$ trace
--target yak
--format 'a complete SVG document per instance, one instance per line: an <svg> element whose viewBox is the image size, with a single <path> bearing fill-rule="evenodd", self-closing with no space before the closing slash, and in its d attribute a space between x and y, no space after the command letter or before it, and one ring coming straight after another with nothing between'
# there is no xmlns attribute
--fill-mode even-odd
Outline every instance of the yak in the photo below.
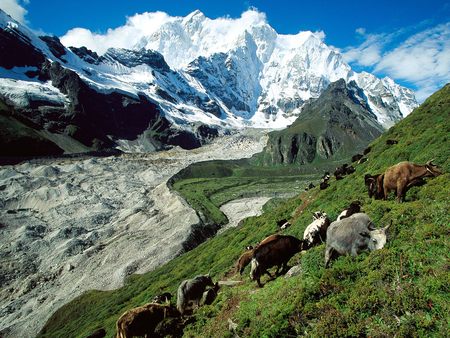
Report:
<svg viewBox="0 0 450 338"><path fill-rule="evenodd" d="M168 292L165 292L165 293L158 295L157 295L152 299L152 303L165 304L170 304L170 302L172 298L172 294Z"/></svg>
<svg viewBox="0 0 450 338"><path fill-rule="evenodd" d="M424 165L420 165L406 161L402 162L390 167L385 171L383 181L383 197L385 201L392 190L396 191L397 201L400 202L404 201L407 190L413 186L425 184L423 178L428 177L435 177L441 175L442 171L430 160Z"/></svg>
<svg viewBox="0 0 450 338"><path fill-rule="evenodd" d="M343 210L337 218L337 221L351 216L352 215L361 211L361 202L359 201L353 201L349 206L349 207Z"/></svg>
<svg viewBox="0 0 450 338"><path fill-rule="evenodd" d="M277 221L277 226L282 230L283 230L291 226L290 222L286 219L282 219L282 220Z"/></svg>
<svg viewBox="0 0 450 338"><path fill-rule="evenodd" d="M368 158L366 157L364 157L360 159L357 163L357 164L361 164L367 162L368 160Z"/></svg>
<svg viewBox="0 0 450 338"><path fill-rule="evenodd" d="M365 185L367 186L369 199L370 198L380 199L383 197L382 188L384 176L384 174L377 174L373 175L369 174L366 174L364 178L365 180Z"/></svg>
<svg viewBox="0 0 450 338"><path fill-rule="evenodd" d="M208 286L214 287L214 283L209 275L199 275L192 279L184 280L180 285L177 292L177 309L183 316L192 301L197 307L199 307L202 296Z"/></svg>
<svg viewBox="0 0 450 338"><path fill-rule="evenodd" d="M326 182L321 182L320 185L320 190L324 190L328 188L328 187L331 185Z"/></svg>
<svg viewBox="0 0 450 338"><path fill-rule="evenodd" d="M325 267L329 267L328 266L333 257L340 255L349 255L356 256L362 251L367 249L371 251L383 248L386 242L387 237L386 233L390 226L379 229L375 229L374 225L367 214L363 213L357 213L347 218L331 223L327 231L327 236L325 254Z"/></svg>
<svg viewBox="0 0 450 338"><path fill-rule="evenodd" d="M253 246L247 246L245 252L240 256L235 265L235 271L240 273L240 275L242 275L245 268L251 261L253 257L254 248ZM267 237L262 241L254 247L256 247L257 247L262 244L269 242L277 238L278 238L279 235L275 234L276 235L271 235Z"/></svg>
<svg viewBox="0 0 450 338"><path fill-rule="evenodd" d="M211 305L217 296L218 292L220 287L218 282L216 282L213 288L210 288L204 292L201 301L201 305Z"/></svg>
<svg viewBox="0 0 450 338"><path fill-rule="evenodd" d="M305 248L304 241L291 236L277 235L277 237L265 243L261 242L259 246L255 249L251 263L251 269L250 276L252 280L256 280L259 287L262 287L260 280L260 278L264 272L272 279L272 275L267 270L273 266L277 266L276 275L286 270L288 261L297 253L301 251Z"/></svg>
<svg viewBox="0 0 450 338"><path fill-rule="evenodd" d="M148 303L148 304L128 310L118 319L116 324L117 338L130 338L136 336L154 336L154 331L158 324L168 317L179 317L180 313L175 308L171 306L153 303Z"/></svg>
<svg viewBox="0 0 450 338"><path fill-rule="evenodd" d="M330 221L326 213L319 211L313 214L313 222L307 226L305 230L304 229L303 240L305 241L305 245L309 248L318 244L325 241L326 237L326 233L327 229L330 224Z"/></svg>
<svg viewBox="0 0 450 338"><path fill-rule="evenodd" d="M351 161L353 162L357 162L361 159L362 159L364 155L360 154L356 154L352 156Z"/></svg>
<svg viewBox="0 0 450 338"><path fill-rule="evenodd" d="M236 263L236 271L238 271L241 276L246 266L250 263L253 256L253 249L249 249L251 250L247 250L241 255Z"/></svg>
<svg viewBox="0 0 450 338"><path fill-rule="evenodd" d="M386 145L391 145L398 144L398 141L393 139L389 139L387 140L386 141Z"/></svg>

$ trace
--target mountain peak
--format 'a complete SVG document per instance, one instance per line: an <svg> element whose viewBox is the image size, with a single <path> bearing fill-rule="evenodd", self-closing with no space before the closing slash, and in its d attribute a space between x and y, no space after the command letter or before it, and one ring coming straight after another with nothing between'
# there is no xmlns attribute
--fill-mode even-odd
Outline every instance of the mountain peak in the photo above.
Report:
<svg viewBox="0 0 450 338"><path fill-rule="evenodd" d="M189 14L184 18L185 21L189 21L191 19L195 17L200 18L205 18L205 17L204 13L197 9L198 10L195 10Z"/></svg>

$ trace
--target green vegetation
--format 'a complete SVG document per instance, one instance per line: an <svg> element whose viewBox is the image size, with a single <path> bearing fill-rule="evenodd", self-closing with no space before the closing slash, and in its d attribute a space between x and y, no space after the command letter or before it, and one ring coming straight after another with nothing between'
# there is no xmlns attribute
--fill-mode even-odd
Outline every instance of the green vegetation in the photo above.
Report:
<svg viewBox="0 0 450 338"><path fill-rule="evenodd" d="M231 200L247 197L262 196L281 197L292 196L303 190L309 182L318 180L319 174L300 174L306 169L292 166L263 168L253 165L247 159L238 161L215 161L196 163L182 171L171 180L172 187L182 195L188 203L204 217L206 221L222 225L228 222L226 216L220 211L219 207Z"/></svg>
<svg viewBox="0 0 450 338"><path fill-rule="evenodd" d="M392 219L393 224L387 246L382 250L353 257L339 257L328 270L324 268L323 258L324 248L323 244L293 258L289 265L301 264L302 273L289 279L281 278L269 282L265 276L262 281L268 283L260 290L248 277L248 267L243 278L245 284L232 288L223 287L215 303L197 310L195 322L185 328L185 337L233 337L228 328L228 318L237 324L236 333L242 337L288 337L295 336L318 337L383 337L390 336L413 337L448 337L450 310L449 238L450 232L450 141L450 85L447 85L401 122L373 142L369 161L356 167L356 172L340 181L331 180L331 186L323 192L316 188L284 201L275 201L262 216L247 218L241 227L228 230L152 272L130 277L123 288L107 292L93 291L86 293L60 309L51 317L39 336L44 337L74 336L83 337L98 327L104 327L109 337L113 335L115 322L123 311L147 302L155 294L163 290L175 293L178 284L184 279L210 271L214 279L228 278L235 262L246 245L252 244L277 231L276 221L282 218L290 218L292 225L285 233L301 237L305 228L311 221L311 212L322 209L333 219L352 201L358 199L377 226L387 225ZM446 174L428 180L424 186L412 188L407 194L405 203L396 203L392 195L388 201L369 200L364 183L364 174L381 172L389 166L406 159L422 164L433 157ZM226 200L228 193L221 197L217 190L207 198L216 202ZM192 175L205 187L212 182L203 175ZM233 169L222 176L231 180L241 176ZM387 147L385 139L397 139L399 144ZM225 191L234 185L224 182Z"/></svg>

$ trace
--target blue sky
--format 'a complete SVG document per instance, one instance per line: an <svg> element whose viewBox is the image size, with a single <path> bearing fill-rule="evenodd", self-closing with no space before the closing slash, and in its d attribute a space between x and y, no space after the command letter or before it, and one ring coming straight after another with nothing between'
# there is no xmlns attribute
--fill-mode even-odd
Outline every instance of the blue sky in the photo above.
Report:
<svg viewBox="0 0 450 338"><path fill-rule="evenodd" d="M323 31L325 35L325 43L340 49L351 66L358 71L366 70L380 77L387 75L399 83L416 90L418 99L422 100L434 91L450 81L450 0L406 1L402 0L352 1L312 0L308 1L266 0L230 0L226 1L198 0L129 0L125 1L89 0L68 1L54 0L0 0L0 7L27 24L30 28L63 37L70 29L78 27L85 28L94 33L104 34L110 29L114 29L126 24L127 18L145 12L163 11L172 16L184 16L199 8L208 18L226 17L239 18L241 13L252 7L266 14L268 23L280 34L295 34L302 30Z"/></svg>

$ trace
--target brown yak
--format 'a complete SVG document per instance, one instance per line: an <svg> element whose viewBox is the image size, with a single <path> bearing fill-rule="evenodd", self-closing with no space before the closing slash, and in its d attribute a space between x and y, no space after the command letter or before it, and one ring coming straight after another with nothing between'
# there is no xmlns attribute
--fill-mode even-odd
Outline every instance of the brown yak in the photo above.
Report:
<svg viewBox="0 0 450 338"><path fill-rule="evenodd" d="M153 303L148 303L148 304L128 310L118 319L116 324L117 338L130 338L136 336L142 336L149 337L154 336L155 329L160 322L169 317L179 317L180 315L177 309L171 306Z"/></svg>
<svg viewBox="0 0 450 338"><path fill-rule="evenodd" d="M397 197L397 201L400 202L404 201L406 192L411 186L423 184L423 178L428 177L435 177L442 174L442 172L437 166L432 163L433 160L429 160L425 165L420 165L405 161L390 167L384 173L383 185L384 199L386 200L389 194L392 190L396 191Z"/></svg>
<svg viewBox="0 0 450 338"><path fill-rule="evenodd" d="M278 235L277 237L264 243L263 242L254 250L254 254L251 263L251 270L250 275L252 280L256 280L259 287L263 287L260 281L260 278L264 272L266 274L272 279L272 275L269 273L268 269L274 266L277 266L276 275L285 271L287 271L287 263L295 254L303 250L307 246L304 240L300 240L292 236L288 236Z"/></svg>
<svg viewBox="0 0 450 338"><path fill-rule="evenodd" d="M279 235L275 234L276 235L271 235L267 237L253 248L247 250L240 256L235 265L235 270L241 274L239 275L242 275L245 268L251 261L253 256L253 253L256 248L262 244L269 242L278 238Z"/></svg>

